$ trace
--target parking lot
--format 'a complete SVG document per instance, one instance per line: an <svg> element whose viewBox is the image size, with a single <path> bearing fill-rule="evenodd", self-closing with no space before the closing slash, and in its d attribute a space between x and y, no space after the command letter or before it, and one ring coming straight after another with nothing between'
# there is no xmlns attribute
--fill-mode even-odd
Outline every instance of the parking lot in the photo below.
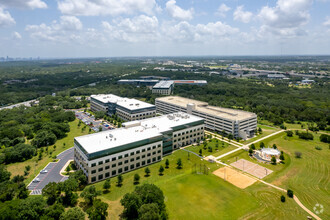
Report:
<svg viewBox="0 0 330 220"><path fill-rule="evenodd" d="M56 183L65 181L68 177L60 174L61 169L62 169L69 160L73 160L74 154L74 149L73 147L63 152L57 156L58 162L52 162L47 165L43 170L47 170L47 172L45 173L39 173L32 181L28 186L28 189L32 191L30 195L41 195L42 191L42 190L48 183L52 182L56 182Z"/></svg>
<svg viewBox="0 0 330 220"><path fill-rule="evenodd" d="M94 116L89 114L82 111L75 111L75 113L76 117L82 121L85 124L89 126L96 132L100 131L99 130L99 127L101 127L103 132L104 131L110 129L114 129L114 127L108 124L102 124L102 121L100 120L95 120L95 118ZM91 125L93 126L90 126Z"/></svg>

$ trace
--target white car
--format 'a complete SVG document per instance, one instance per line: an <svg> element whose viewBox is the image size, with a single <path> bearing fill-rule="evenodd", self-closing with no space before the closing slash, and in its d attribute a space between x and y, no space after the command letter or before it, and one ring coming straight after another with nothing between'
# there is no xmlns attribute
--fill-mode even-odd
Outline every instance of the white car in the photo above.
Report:
<svg viewBox="0 0 330 220"><path fill-rule="evenodd" d="M46 170L41 170L40 173L43 174L49 172Z"/></svg>
<svg viewBox="0 0 330 220"><path fill-rule="evenodd" d="M38 178L36 178L32 181L35 183L40 182L40 179Z"/></svg>

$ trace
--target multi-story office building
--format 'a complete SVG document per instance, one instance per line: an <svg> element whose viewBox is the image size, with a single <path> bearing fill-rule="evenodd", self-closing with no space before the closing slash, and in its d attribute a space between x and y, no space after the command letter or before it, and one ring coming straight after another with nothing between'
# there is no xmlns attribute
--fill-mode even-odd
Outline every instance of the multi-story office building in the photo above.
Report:
<svg viewBox="0 0 330 220"><path fill-rule="evenodd" d="M91 183L111 177L160 161L164 155L169 154L175 149L201 140L204 135L204 119L199 117L180 112L161 116L138 121L126 122L122 128L82 136L74 138L74 161L78 168L82 170L88 178L88 182Z"/></svg>
<svg viewBox="0 0 330 220"><path fill-rule="evenodd" d="M230 132L235 137L239 137L243 139L246 139L254 136L255 131L257 127L257 115L253 113L240 110L219 107L213 106L209 106L208 103L176 96L169 96L165 97L157 98L155 102L156 106L157 112L167 114L179 111L186 112L186 113L201 117L205 119L205 128L208 129L221 132L224 131L229 134Z"/></svg>
<svg viewBox="0 0 330 220"><path fill-rule="evenodd" d="M104 95L103 93L99 95L91 95L91 111L105 111L108 115L117 114L121 118L126 121L140 120L156 116L156 106L136 99L124 98L111 94Z"/></svg>
<svg viewBox="0 0 330 220"><path fill-rule="evenodd" d="M172 93L174 86L174 85L173 81L160 81L160 82L153 86L152 88L152 92L153 94L170 95Z"/></svg>

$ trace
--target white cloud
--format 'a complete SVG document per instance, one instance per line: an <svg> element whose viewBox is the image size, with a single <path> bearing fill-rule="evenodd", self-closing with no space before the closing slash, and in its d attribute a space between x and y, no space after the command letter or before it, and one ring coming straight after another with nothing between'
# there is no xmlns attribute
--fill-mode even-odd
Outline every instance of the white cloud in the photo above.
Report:
<svg viewBox="0 0 330 220"><path fill-rule="evenodd" d="M124 14L133 14L138 12L141 13L152 14L155 7L157 7L155 0L95 0L58 0L58 8L63 14L79 16L90 16L109 15L114 16Z"/></svg>
<svg viewBox="0 0 330 220"><path fill-rule="evenodd" d="M290 37L301 36L307 32L302 28L309 20L310 16L309 11L311 7L313 0L278 0L275 7L270 7L266 6L262 8L258 16L260 20L263 24L260 30L265 33L269 33L285 37Z"/></svg>
<svg viewBox="0 0 330 220"><path fill-rule="evenodd" d="M55 21L54 20L52 24L48 26L47 25L43 23L39 25L27 25L25 29L28 33L29 32L31 37L36 39L49 41L62 42L68 42L75 39L79 38L78 32L82 29L82 24L79 19L73 16L61 16L59 22Z"/></svg>
<svg viewBox="0 0 330 220"><path fill-rule="evenodd" d="M13 39L18 40L22 39L21 33L20 35L18 32L14 32L12 35Z"/></svg>
<svg viewBox="0 0 330 220"><path fill-rule="evenodd" d="M0 7L0 27L8 27L6 26L14 25L16 23L14 19L11 16L9 12L4 10Z"/></svg>
<svg viewBox="0 0 330 220"><path fill-rule="evenodd" d="M133 18L118 19L113 21L113 25L105 21L101 23L107 35L111 38L119 41L134 42L144 42L155 41L159 38L158 25L158 19L154 16L150 17L145 15L141 15Z"/></svg>
<svg viewBox="0 0 330 220"><path fill-rule="evenodd" d="M253 16L253 13L252 13L248 11L244 11L244 6L242 5L240 6L238 6L234 12L233 17L234 15L234 20L240 21L244 23L249 23L251 20Z"/></svg>
<svg viewBox="0 0 330 220"><path fill-rule="evenodd" d="M222 3L217 10L216 15L223 17L225 17L227 12L231 10L231 8L226 5L227 4Z"/></svg>
<svg viewBox="0 0 330 220"><path fill-rule="evenodd" d="M43 8L47 8L47 4L43 1L39 0L1 0L0 3L1 6L8 8L13 7L11 8L29 9Z"/></svg>
<svg viewBox="0 0 330 220"><path fill-rule="evenodd" d="M327 27L330 27L330 17L327 16L325 22L323 22L323 25Z"/></svg>
<svg viewBox="0 0 330 220"><path fill-rule="evenodd" d="M193 17L193 10L192 8L187 10L185 10L180 7L176 5L176 1L175 0L171 0L166 3L166 9L170 16L175 19L182 20L191 20Z"/></svg>

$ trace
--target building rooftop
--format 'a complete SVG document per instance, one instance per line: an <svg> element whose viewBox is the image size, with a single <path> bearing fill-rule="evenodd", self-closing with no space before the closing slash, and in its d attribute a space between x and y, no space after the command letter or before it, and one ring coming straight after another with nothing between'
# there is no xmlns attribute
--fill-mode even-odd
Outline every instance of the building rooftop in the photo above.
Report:
<svg viewBox="0 0 330 220"><path fill-rule="evenodd" d="M189 84L207 84L207 81L205 80L174 80L174 84L186 84L184 83Z"/></svg>
<svg viewBox="0 0 330 220"><path fill-rule="evenodd" d="M167 89L169 88L173 85L173 81L161 81L159 82L155 85L152 87L155 89Z"/></svg>
<svg viewBox="0 0 330 220"><path fill-rule="evenodd" d="M134 110L152 107L154 107L154 105L141 101L136 99L126 98L121 97L111 94L100 94L98 95L91 95L91 97L105 104L108 103L115 103L119 106L121 106L125 108L130 110Z"/></svg>
<svg viewBox="0 0 330 220"><path fill-rule="evenodd" d="M262 147L261 152L265 153L269 155L275 155L273 156L279 155L282 153L278 150L273 148L263 148Z"/></svg>
<svg viewBox="0 0 330 220"><path fill-rule="evenodd" d="M162 97L155 99L166 102L182 107L186 108L188 104L195 104L195 107L197 111L212 115L217 115L215 116L220 117L232 120L244 120L246 119L257 116L253 113L245 111L234 109L226 108L215 106L209 106L207 102L204 102L196 100L186 98L177 96L169 96L165 97Z"/></svg>
<svg viewBox="0 0 330 220"><path fill-rule="evenodd" d="M163 132L171 130L171 128L189 123L196 122L203 120L202 118L184 113L180 112L147 119L140 121L135 121L124 123L122 128L111 130L101 132L77 137L75 139L89 154L108 149L117 147L147 139L152 138L161 137Z"/></svg>

